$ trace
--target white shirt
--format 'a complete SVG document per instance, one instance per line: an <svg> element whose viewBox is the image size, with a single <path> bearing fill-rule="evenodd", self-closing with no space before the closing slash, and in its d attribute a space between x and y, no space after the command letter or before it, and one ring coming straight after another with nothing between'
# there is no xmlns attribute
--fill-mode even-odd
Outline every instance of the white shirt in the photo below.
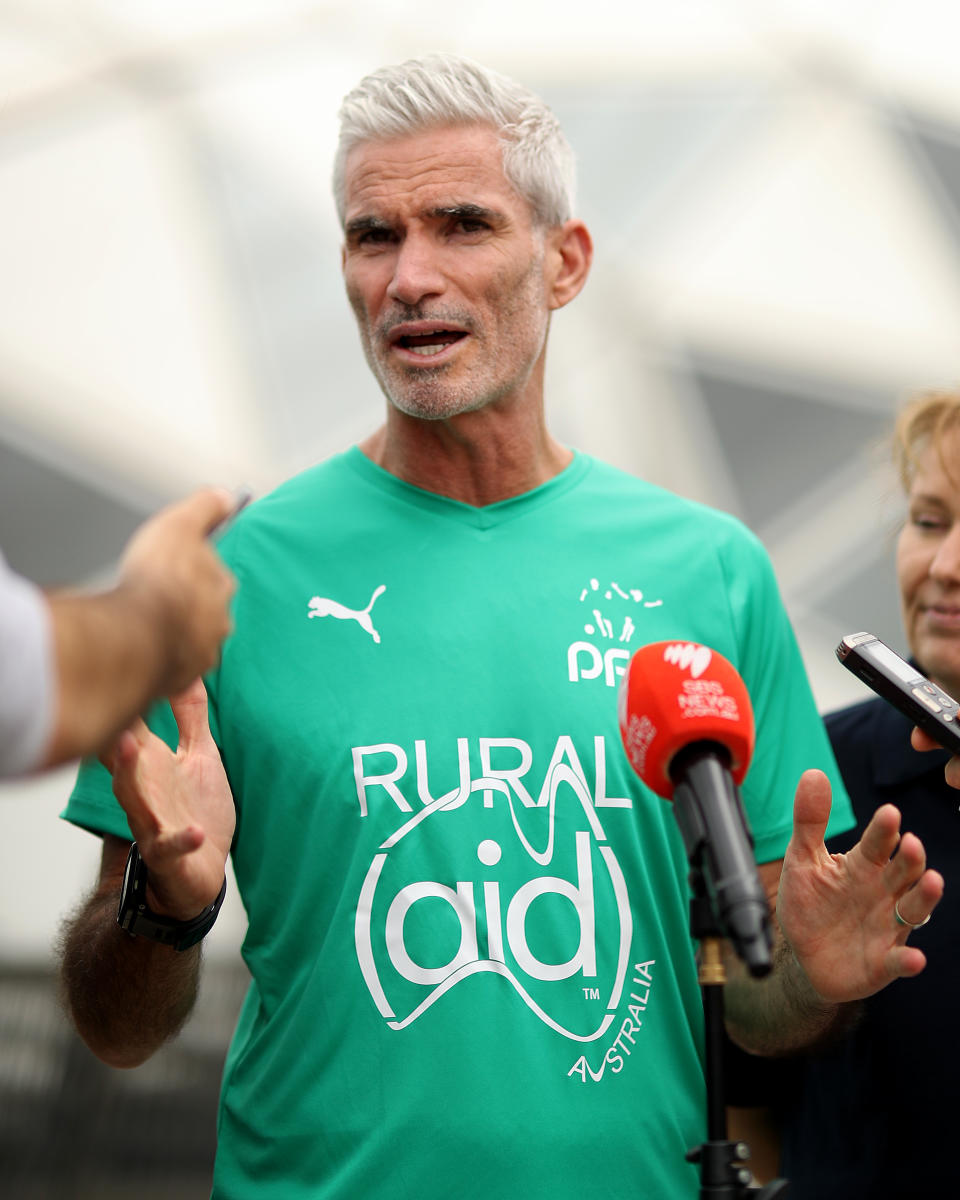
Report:
<svg viewBox="0 0 960 1200"><path fill-rule="evenodd" d="M52 733L55 716L56 690L50 610L42 591L34 584L12 571L0 552L0 777L22 773L38 766Z"/></svg>

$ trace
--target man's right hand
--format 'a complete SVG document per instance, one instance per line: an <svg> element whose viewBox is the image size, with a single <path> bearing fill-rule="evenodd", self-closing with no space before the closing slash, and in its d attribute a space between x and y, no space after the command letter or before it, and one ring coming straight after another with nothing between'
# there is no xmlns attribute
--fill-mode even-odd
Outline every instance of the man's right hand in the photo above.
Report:
<svg viewBox="0 0 960 1200"><path fill-rule="evenodd" d="M204 489L165 509L143 524L131 539L121 561L120 589L141 602L154 622L162 655L155 694L168 695L179 691L217 662L221 643L230 630L229 604L234 588L233 577L223 565L209 540L209 534L230 513L234 503L229 493L221 489Z"/></svg>
<svg viewBox="0 0 960 1200"><path fill-rule="evenodd" d="M221 888L235 825L235 806L220 756L209 729L206 690L198 678L187 689L169 701L179 730L179 746L175 753L140 720L122 734L103 760L113 777L113 790L129 821L130 828L149 873L148 900L155 912L189 921L214 901Z"/></svg>

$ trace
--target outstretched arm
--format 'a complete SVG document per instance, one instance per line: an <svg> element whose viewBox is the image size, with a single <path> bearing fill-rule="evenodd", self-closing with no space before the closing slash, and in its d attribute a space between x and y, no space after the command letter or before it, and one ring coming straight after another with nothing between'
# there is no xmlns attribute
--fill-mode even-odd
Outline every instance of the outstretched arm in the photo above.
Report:
<svg viewBox="0 0 960 1200"><path fill-rule="evenodd" d="M845 1015L842 1007L874 994L896 978L917 975L927 963L922 951L906 944L911 928L925 922L942 895L944 882L938 872L927 868L924 846L913 834L900 832L901 813L891 804L878 809L856 846L845 855L829 854L823 842L830 810L830 785L821 771L807 771L801 779L795 799L793 835L782 864L769 864L761 870L771 898L776 897L776 917L780 932L775 952L775 969L767 979L756 982L734 967L725 995L730 1035L743 1047L757 1053L783 1053L802 1048L828 1033Z"/></svg>
<svg viewBox="0 0 960 1200"><path fill-rule="evenodd" d="M141 722L121 736L114 751L104 759L112 772L114 792L126 815L148 872L147 900L152 910L184 922L200 914L219 894L235 825L233 801L218 752L207 725L206 693L200 680L170 702L181 735L175 754ZM179 1030L190 1011L196 995L200 958L199 945L180 951L128 933L117 925L118 902L129 842L105 836L99 881L93 894L66 925L62 940L62 981L67 1006L83 1039L96 1055L112 1066L138 1066Z"/></svg>
<svg viewBox="0 0 960 1200"><path fill-rule="evenodd" d="M158 514L138 529L123 555L117 586L100 593L56 592L48 595L56 698L53 731L41 766L49 766L83 755L95 754L153 700L183 689L191 680L214 665L223 639L229 631L228 606L234 582L207 539L210 530L230 512L231 498L225 491L206 489Z"/></svg>

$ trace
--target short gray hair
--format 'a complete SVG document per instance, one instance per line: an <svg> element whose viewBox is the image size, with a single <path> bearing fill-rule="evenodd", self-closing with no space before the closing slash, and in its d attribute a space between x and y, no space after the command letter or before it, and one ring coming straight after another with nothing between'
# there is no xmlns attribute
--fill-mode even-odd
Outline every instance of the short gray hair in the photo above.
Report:
<svg viewBox="0 0 960 1200"><path fill-rule="evenodd" d="M572 216L575 186L574 155L555 115L539 97L511 79L464 58L441 54L432 54L372 72L345 96L340 111L340 136L334 164L333 190L341 225L345 218L345 165L349 152L362 143L397 138L432 128L460 125L491 125L498 133L503 149L503 168L506 178L531 207L535 221L547 227L561 224Z"/></svg>

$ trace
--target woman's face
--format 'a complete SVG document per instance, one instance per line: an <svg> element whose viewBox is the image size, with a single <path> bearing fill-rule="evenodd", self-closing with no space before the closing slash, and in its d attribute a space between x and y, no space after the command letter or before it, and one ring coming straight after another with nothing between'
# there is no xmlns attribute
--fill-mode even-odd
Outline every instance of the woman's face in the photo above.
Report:
<svg viewBox="0 0 960 1200"><path fill-rule="evenodd" d="M920 454L918 468L908 495L908 515L897 544L896 566L900 590L903 625L912 654L924 671L954 697L960 699L960 430L951 430L936 444L931 444Z"/></svg>

